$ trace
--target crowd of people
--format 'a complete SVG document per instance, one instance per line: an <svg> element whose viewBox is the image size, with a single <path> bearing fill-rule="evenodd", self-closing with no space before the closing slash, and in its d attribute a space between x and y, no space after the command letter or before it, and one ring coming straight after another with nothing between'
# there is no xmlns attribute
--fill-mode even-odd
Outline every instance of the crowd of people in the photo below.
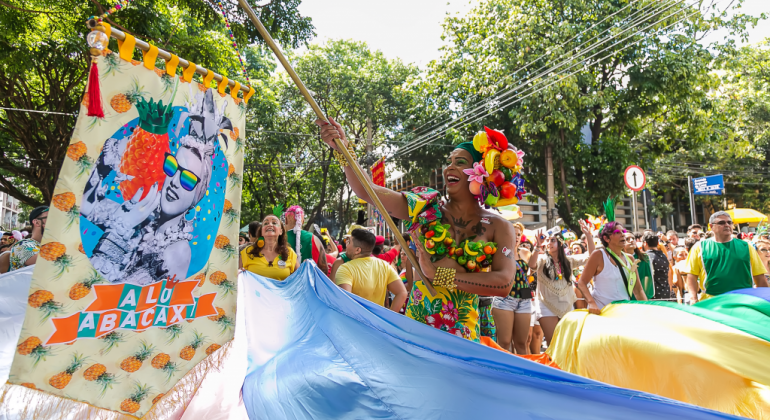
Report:
<svg viewBox="0 0 770 420"><path fill-rule="evenodd" d="M390 214L405 221L407 231L401 233L409 243L409 251L360 225L351 225L338 243L325 228L304 229L305 215L301 206L275 207L273 213L248 225L248 231L239 235L239 269L283 281L298 269L302 262L310 260L341 289L435 328L478 342L486 337L504 349L519 354L537 354L552 341L558 323L568 312L581 308L595 314L614 301L652 299L684 305L742 288L767 287L770 264L770 240L763 226L753 236L736 232L730 214L720 211L710 215L708 232L699 224L690 225L682 238L675 232L630 232L614 219L614 205L605 208L608 217L599 226L586 220L580 221L581 236L560 227L528 233L522 223L511 223L479 199L469 178L484 178L477 141L459 144L448 157L443 174L447 184L444 194L421 186L403 194L378 186L373 189ZM27 230L3 233L0 243L0 273L35 264L48 214L48 207L39 207L31 211ZM322 139L334 149L337 137L346 144L344 131L338 124L319 121ZM373 201L336 149L336 155L354 192L368 203ZM412 267L406 252L415 252L420 267Z"/></svg>

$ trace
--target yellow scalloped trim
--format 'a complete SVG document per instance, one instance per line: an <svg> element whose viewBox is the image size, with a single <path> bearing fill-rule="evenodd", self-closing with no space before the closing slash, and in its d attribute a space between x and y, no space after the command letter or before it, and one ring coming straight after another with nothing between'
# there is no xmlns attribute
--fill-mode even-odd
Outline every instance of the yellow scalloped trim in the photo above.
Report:
<svg viewBox="0 0 770 420"><path fill-rule="evenodd" d="M188 83L192 81L192 78L195 73L196 69L196 64L190 61L188 66L183 72L183 79Z"/></svg>
<svg viewBox="0 0 770 420"><path fill-rule="evenodd" d="M154 70L156 66L155 65L156 60L158 55L158 49L155 45L150 45L150 49L146 52L142 51L144 67L150 70Z"/></svg>
<svg viewBox="0 0 770 420"><path fill-rule="evenodd" d="M251 96L255 93L255 89L254 88L250 86L249 92L244 96L244 103L247 104Z"/></svg>
<svg viewBox="0 0 770 420"><path fill-rule="evenodd" d="M231 95L233 99L237 99L237 96L241 86L239 82L235 81L235 85L232 89L231 87Z"/></svg>
<svg viewBox="0 0 770 420"><path fill-rule="evenodd" d="M224 76L222 76L222 80L219 84L217 90L221 96L225 94L225 89L228 83L228 78Z"/></svg>
<svg viewBox="0 0 770 420"><path fill-rule="evenodd" d="M133 35L125 34L125 39L122 41L118 40L119 54L120 58L127 61L131 61L133 56L133 51L135 47L136 41Z"/></svg>
<svg viewBox="0 0 770 420"><path fill-rule="evenodd" d="M204 78L203 80L203 84L206 89L209 89L211 86L211 81L213 80L214 76L214 72L210 70L207 70L207 74Z"/></svg>
<svg viewBox="0 0 770 420"><path fill-rule="evenodd" d="M166 72L169 76L174 77L179 63L179 57L175 55L171 54L171 59L166 62Z"/></svg>

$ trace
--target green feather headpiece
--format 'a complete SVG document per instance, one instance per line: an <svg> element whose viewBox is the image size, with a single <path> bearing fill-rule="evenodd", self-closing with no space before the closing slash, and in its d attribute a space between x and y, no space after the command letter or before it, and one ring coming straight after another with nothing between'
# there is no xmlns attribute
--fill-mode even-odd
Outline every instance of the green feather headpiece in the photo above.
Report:
<svg viewBox="0 0 770 420"><path fill-rule="evenodd" d="M607 222L615 221L615 212L616 200L609 196L608 198L603 204L604 209Z"/></svg>
<svg viewBox="0 0 770 420"><path fill-rule="evenodd" d="M273 215L274 215L280 219L282 217L283 213L284 207L282 204L278 204L272 208L272 211Z"/></svg>

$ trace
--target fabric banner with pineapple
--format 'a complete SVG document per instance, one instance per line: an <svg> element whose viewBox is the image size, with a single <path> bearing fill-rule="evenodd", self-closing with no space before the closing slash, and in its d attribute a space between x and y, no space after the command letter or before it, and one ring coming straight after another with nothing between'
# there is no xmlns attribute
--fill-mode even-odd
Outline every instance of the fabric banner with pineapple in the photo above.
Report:
<svg viewBox="0 0 770 420"><path fill-rule="evenodd" d="M232 339L236 312L237 248L245 119L244 100L184 79L182 74L171 75L108 52L96 59L105 118L86 117L87 99L83 104L52 202L30 290L24 323L8 382L115 412L141 417L171 398L175 404L184 403L180 388L195 391L194 376L226 349L219 349Z"/></svg>

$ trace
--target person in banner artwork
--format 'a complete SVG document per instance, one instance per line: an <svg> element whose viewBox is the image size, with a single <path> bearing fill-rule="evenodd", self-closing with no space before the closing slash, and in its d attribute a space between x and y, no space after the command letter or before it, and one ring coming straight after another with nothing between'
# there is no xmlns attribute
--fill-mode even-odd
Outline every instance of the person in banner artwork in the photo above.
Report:
<svg viewBox="0 0 770 420"><path fill-rule="evenodd" d="M179 147L174 154L169 148L168 129L174 113L170 106L141 100L136 104L140 117L139 125L129 136L119 139L109 138L87 185L80 214L104 231L89 258L95 269L109 282L145 285L169 278L180 280L186 278L192 255L190 244L194 223L198 216L188 221L184 215L196 206L207 194L212 175L212 157L218 144L218 136L227 137L219 130L232 128L230 120L224 116L225 101L220 111L216 109L211 89L195 97L195 102L187 105L188 111L179 118L178 130L189 120L189 133L179 139ZM105 198L107 187L104 183L105 177L114 172L126 200L121 204ZM125 164L126 157L139 148L149 168L139 173L131 173L132 167Z"/></svg>

